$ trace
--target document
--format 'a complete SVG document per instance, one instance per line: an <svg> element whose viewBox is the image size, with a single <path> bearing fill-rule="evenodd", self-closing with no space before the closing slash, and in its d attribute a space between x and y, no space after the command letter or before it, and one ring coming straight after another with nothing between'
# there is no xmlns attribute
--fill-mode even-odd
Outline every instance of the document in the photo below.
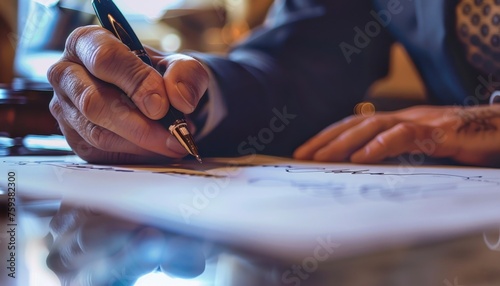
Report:
<svg viewBox="0 0 500 286"><path fill-rule="evenodd" d="M305 162L282 158L259 156L208 159L201 165L193 161L180 161L165 165L143 166L108 166L87 164L74 156L53 157L0 157L0 189L7 191L7 176L16 175L16 196L34 199L61 199L66 203L85 204L117 216L174 231L240 247L247 250L287 259L304 259L320 246L335 253L332 257L352 256L391 247L405 246L451 238L500 226L500 170L496 169L408 164L359 165L355 164Z"/></svg>

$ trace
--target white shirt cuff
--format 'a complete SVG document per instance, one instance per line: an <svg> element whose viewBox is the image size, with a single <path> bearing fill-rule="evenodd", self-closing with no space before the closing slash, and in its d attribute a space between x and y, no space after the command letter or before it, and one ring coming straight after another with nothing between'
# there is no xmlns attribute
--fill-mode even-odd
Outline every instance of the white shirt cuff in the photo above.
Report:
<svg viewBox="0 0 500 286"><path fill-rule="evenodd" d="M496 91L494 91L490 97L490 105L492 104L496 104L500 103L500 91L498 90Z"/></svg>
<svg viewBox="0 0 500 286"><path fill-rule="evenodd" d="M209 76L208 95L209 96L208 101L199 113L199 117L206 118L206 122L203 126L202 130L195 135L197 141L198 140L206 136L217 127L220 123L227 115L227 108L223 98L218 84L212 72L209 67L202 63Z"/></svg>

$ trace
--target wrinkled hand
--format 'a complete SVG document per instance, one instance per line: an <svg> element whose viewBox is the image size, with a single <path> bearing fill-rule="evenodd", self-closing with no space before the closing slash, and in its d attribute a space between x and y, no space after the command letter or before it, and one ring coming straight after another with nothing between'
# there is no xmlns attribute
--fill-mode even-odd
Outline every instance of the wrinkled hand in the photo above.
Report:
<svg viewBox="0 0 500 286"><path fill-rule="evenodd" d="M95 286L118 285L132 285L139 277L155 270L159 267L164 272L177 277L194 277L202 273L205 268L205 255L201 243L194 240L169 234L159 229L119 219L102 214L98 214L87 208L74 208L67 206L63 206L50 222L49 247L50 251L47 260L47 265L59 278L62 286Z"/></svg>
<svg viewBox="0 0 500 286"><path fill-rule="evenodd" d="M458 162L465 164L487 166L500 166L500 104L491 106L461 107L437 107L423 106L410 108L394 112L380 112L371 117L353 116L345 119L328 127L294 151L294 157L298 159L324 161L344 161L349 160L355 163L373 163L403 154L422 153L431 157L450 158Z"/></svg>
<svg viewBox="0 0 500 286"><path fill-rule="evenodd" d="M176 158L186 156L186 152L170 133L156 121L164 116L171 105L186 114L192 113L208 86L208 75L200 62L186 55L174 54L166 57L150 50L154 65L158 71L144 63L113 35L105 29L95 26L88 26L76 29L68 38L62 58L48 70L48 78L54 90L54 96L50 105L50 109L72 149L83 159L92 162L140 162L163 155L167 157Z"/></svg>

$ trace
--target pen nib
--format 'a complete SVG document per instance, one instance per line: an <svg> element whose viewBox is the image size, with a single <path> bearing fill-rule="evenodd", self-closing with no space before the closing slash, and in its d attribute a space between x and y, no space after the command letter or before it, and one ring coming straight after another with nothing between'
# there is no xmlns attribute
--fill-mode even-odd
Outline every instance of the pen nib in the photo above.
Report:
<svg viewBox="0 0 500 286"><path fill-rule="evenodd" d="M195 156L195 157L200 164L202 164L203 163L201 157L198 155Z"/></svg>
<svg viewBox="0 0 500 286"><path fill-rule="evenodd" d="M199 163L202 163L201 157L199 155L198 150L194 142L194 140L187 127L187 124L183 121L178 120L180 121L173 122L175 123L169 127L169 132L170 130L171 134L175 136L181 144L188 152L190 154L196 158Z"/></svg>

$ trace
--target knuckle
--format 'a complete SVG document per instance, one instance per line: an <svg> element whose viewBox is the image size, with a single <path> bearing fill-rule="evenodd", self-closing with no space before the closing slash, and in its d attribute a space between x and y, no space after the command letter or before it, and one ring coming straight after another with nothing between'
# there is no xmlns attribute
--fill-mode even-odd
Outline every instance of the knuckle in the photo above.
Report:
<svg viewBox="0 0 500 286"><path fill-rule="evenodd" d="M73 97L81 94L87 86L85 82L81 80L80 75L80 71L78 70L80 66L71 62L61 61L60 62L50 67L47 73L48 79L52 86L56 87L63 92L61 94L56 93L56 95Z"/></svg>
<svg viewBox="0 0 500 286"><path fill-rule="evenodd" d="M117 63L122 62L117 60L119 54L116 50L116 44L108 41L103 41L100 45L95 48L90 54L89 59L91 70L98 71L103 74L109 73L113 73L116 68ZM95 68L93 70L92 66Z"/></svg>
<svg viewBox="0 0 500 286"><path fill-rule="evenodd" d="M90 119L91 115L93 115L94 112L93 99L95 92L96 88L93 86L88 86L79 92L79 108L83 116Z"/></svg>
<svg viewBox="0 0 500 286"><path fill-rule="evenodd" d="M105 106L103 104L99 104L98 99L99 101L98 95L100 91L98 87L94 85L89 85L87 86L81 86L76 89L81 89L81 91L77 93L79 94L79 98L78 103L80 111L84 117L93 122L99 122L102 118L105 112L104 111Z"/></svg>
<svg viewBox="0 0 500 286"><path fill-rule="evenodd" d="M82 40L82 39L87 37L96 32L99 28L96 26L84 26L82 27L78 27L72 31L68 37L67 38L65 45L65 51L70 54L75 54L77 47Z"/></svg>
<svg viewBox="0 0 500 286"><path fill-rule="evenodd" d="M118 51L115 42L108 42L93 51L90 57L90 71L99 78L103 78L114 83L118 86L131 98L135 100L140 100L153 91L160 90L163 84L163 79L154 69L145 64L135 56L127 50Z"/></svg>
<svg viewBox="0 0 500 286"><path fill-rule="evenodd" d="M114 145L114 141L115 141L111 133L101 127L91 123L90 122L87 126L87 132L89 141L91 141L92 145L97 148L104 151L111 151Z"/></svg>
<svg viewBox="0 0 500 286"><path fill-rule="evenodd" d="M49 109L54 118L58 119L60 116L62 112L62 108L60 103L55 94L54 95L49 104Z"/></svg>
<svg viewBox="0 0 500 286"><path fill-rule="evenodd" d="M70 53L71 55L75 49L77 45L77 44L83 35L87 33L86 28L84 27L77 27L76 29L72 31L68 37L67 37L65 45L65 51Z"/></svg>
<svg viewBox="0 0 500 286"><path fill-rule="evenodd" d="M385 150L388 150L389 145L387 139L387 137L383 134L378 134L375 138L375 142L382 148Z"/></svg>
<svg viewBox="0 0 500 286"><path fill-rule="evenodd" d="M77 42L82 36L87 34L89 30L89 27L77 27L71 32L66 41L66 47L68 47L75 46L71 44L73 44Z"/></svg>
<svg viewBox="0 0 500 286"><path fill-rule="evenodd" d="M395 130L397 130L397 132L403 136L410 136L415 134L416 132L416 128L415 124L408 122L400 122L402 123L398 123L395 127Z"/></svg>
<svg viewBox="0 0 500 286"><path fill-rule="evenodd" d="M61 60L55 63L56 64L51 65L47 71L47 78L50 84L54 86L54 85L58 85L58 84L64 76L68 73L68 69L71 65L68 63Z"/></svg>

